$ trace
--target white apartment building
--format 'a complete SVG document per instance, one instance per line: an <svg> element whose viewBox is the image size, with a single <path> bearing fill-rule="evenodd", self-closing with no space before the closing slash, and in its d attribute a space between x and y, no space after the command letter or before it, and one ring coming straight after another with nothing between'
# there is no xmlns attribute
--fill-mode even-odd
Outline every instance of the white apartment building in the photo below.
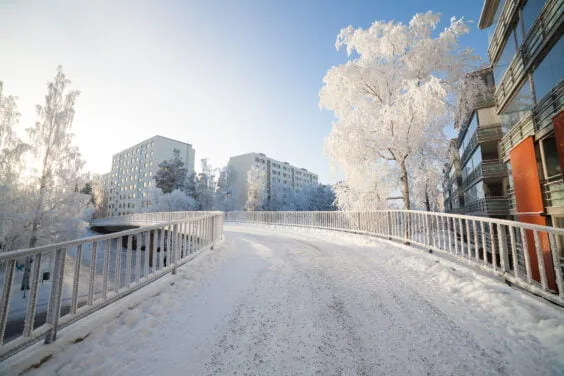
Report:
<svg viewBox="0 0 564 376"><path fill-rule="evenodd" d="M267 196L270 197L270 192L272 187L277 185L283 188L290 188L296 191L307 185L318 185L318 175L311 172L304 168L299 168L291 165L287 162L282 162L271 158L262 153L249 153L242 155L231 157L228 163L230 171L230 184L232 188L232 196L236 209L242 210L247 200L247 173L254 166L261 168L265 170Z"/></svg>
<svg viewBox="0 0 564 376"><path fill-rule="evenodd" d="M157 172L159 162L173 158L175 149L180 151L180 158L184 163L189 175L194 172L195 151L190 144L178 141L157 135L151 138L113 155L110 185L109 190L108 213L113 216L127 215L140 212L142 208L150 206L149 190L156 187L153 177Z"/></svg>

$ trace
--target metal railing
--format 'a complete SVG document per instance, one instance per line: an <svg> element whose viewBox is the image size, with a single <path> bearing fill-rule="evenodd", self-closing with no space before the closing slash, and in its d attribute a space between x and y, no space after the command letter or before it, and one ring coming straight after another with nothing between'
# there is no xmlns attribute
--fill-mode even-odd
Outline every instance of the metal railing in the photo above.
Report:
<svg viewBox="0 0 564 376"><path fill-rule="evenodd" d="M546 205L549 207L564 207L564 179L561 173L550 177L545 180L544 184L543 189L545 196Z"/></svg>
<svg viewBox="0 0 564 376"><path fill-rule="evenodd" d="M482 269L502 276L508 281L560 305L564 305L564 295L561 263L564 229L499 219L433 212L394 210L369 212L226 212L226 221L310 227L367 234L404 242L452 255Z"/></svg>
<svg viewBox="0 0 564 376"><path fill-rule="evenodd" d="M175 274L176 268L190 260L195 253L214 246L223 236L223 212L205 213L151 213L155 221L161 223L111 234L91 237L28 249L0 253L0 322L0 360L7 357L44 337L46 344L55 341L58 330L152 282L170 272ZM131 219L137 221L144 216L138 216Z"/></svg>
<svg viewBox="0 0 564 376"><path fill-rule="evenodd" d="M198 211L183 211L179 212L166 212L144 213L139 213L128 215L107 217L94 219L90 222L92 226L117 226L121 225L140 226L187 219L195 218L206 215L217 213L218 212Z"/></svg>
<svg viewBox="0 0 564 376"><path fill-rule="evenodd" d="M509 202L508 198L503 196L499 197L494 196L490 196L465 204L466 213L471 213L476 214L478 213L486 215L505 215L509 214Z"/></svg>
<svg viewBox="0 0 564 376"><path fill-rule="evenodd" d="M499 110L503 109L515 91L521 84L525 78L532 64L537 61L539 55L553 38L558 37L558 33L564 20L561 16L564 8L564 3L560 0L547 0L544 7L531 27L500 81L497 84L495 95L497 104ZM512 0L505 7L500 22L494 33L494 38L490 44L489 50L490 56L490 61L496 61L496 57L504 43L507 29L513 25L513 18L518 7L518 1Z"/></svg>
<svg viewBox="0 0 564 376"><path fill-rule="evenodd" d="M496 178L501 178L507 175L507 170L505 165L503 162L496 160L483 160L477 167L473 169L471 173L464 178L463 179L464 190L471 186L477 181L481 179Z"/></svg>

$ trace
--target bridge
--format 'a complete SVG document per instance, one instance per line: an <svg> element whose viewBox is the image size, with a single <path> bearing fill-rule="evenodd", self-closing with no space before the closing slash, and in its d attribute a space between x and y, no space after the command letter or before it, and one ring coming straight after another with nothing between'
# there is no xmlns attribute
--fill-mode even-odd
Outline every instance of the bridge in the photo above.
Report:
<svg viewBox="0 0 564 376"><path fill-rule="evenodd" d="M158 374L383 374L437 374L552 375L564 372L564 315L562 229L487 218L415 211L383 211L375 212L194 212L145 214L94 220L92 226L108 230L128 230L36 248L0 254L2 293L0 300L0 374ZM27 257L33 260L26 290L21 266Z"/></svg>

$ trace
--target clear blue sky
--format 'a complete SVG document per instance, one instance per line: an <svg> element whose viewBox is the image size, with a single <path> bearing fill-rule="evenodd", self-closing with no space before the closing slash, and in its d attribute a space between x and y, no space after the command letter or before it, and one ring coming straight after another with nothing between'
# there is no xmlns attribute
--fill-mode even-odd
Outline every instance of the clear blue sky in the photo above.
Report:
<svg viewBox="0 0 564 376"><path fill-rule="evenodd" d="M256 151L319 173L321 182L333 183L339 175L332 174L322 151L323 143L331 128L332 114L318 109L318 94L324 74L330 67L347 61L345 51L335 51L334 43L340 29L349 25L367 28L374 20L396 20L407 22L415 13L432 10L443 14L443 28L453 15L476 21L462 43L472 48L486 60L487 34L476 27L483 1L415 0L373 1L269 1L94 1L0 1L0 80L4 81L6 92L20 97L21 127L28 127L35 121L34 104L43 103L46 82L54 77L56 65L61 64L74 86L82 92L77 105L74 126L75 140L87 162L87 169L99 173L110 171L112 154L156 134L191 143L195 148L198 168L200 158L208 157L214 167L225 165L229 156Z"/></svg>

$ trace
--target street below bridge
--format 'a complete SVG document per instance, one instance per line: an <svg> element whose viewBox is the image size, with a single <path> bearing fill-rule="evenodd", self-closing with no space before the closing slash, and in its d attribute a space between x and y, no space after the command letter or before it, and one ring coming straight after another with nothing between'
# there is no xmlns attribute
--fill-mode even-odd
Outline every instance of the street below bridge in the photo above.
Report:
<svg viewBox="0 0 564 376"><path fill-rule="evenodd" d="M52 357L25 374L90 375L106 374L125 375L513 375L564 375L564 314L562 309L444 257L374 238L338 232L299 228L225 224L225 241L214 250L208 250L167 278L158 291L116 312L115 317L90 328L87 337L73 338L73 325L62 330Z"/></svg>

